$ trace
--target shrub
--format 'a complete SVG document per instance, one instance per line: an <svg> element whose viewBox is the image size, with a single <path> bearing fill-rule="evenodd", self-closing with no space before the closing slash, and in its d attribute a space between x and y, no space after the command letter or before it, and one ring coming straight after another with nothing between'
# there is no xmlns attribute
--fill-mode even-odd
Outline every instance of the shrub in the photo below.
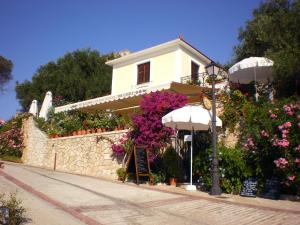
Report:
<svg viewBox="0 0 300 225"><path fill-rule="evenodd" d="M243 95L239 91L235 90L228 97L224 99L224 112L221 117L224 123L225 128L229 128L233 131L237 123L241 132L239 145L243 150L246 163L250 169L251 175L257 177L261 187L264 182L273 176L279 178L282 186L283 193L300 195L300 131L300 100L294 97L277 100L273 103L268 102L262 97L259 102L251 102Z"/></svg>
<svg viewBox="0 0 300 225"><path fill-rule="evenodd" d="M0 206L5 207L9 209L9 225L18 225L24 223L22 222L26 222L25 215L26 210L25 209L22 205L22 201L17 198L17 194L16 193L12 193L9 197L7 197L3 194L0 194ZM0 210L0 218L2 217L1 212Z"/></svg>
<svg viewBox="0 0 300 225"><path fill-rule="evenodd" d="M125 181L127 176L126 169L124 168L118 168L116 171L117 174L119 179L120 180L124 182Z"/></svg>
<svg viewBox="0 0 300 225"><path fill-rule="evenodd" d="M19 114L10 120L0 126L0 157L6 156L10 156L21 157L24 146L23 143L22 122L24 118L28 117L28 114Z"/></svg>
<svg viewBox="0 0 300 225"><path fill-rule="evenodd" d="M168 147L165 151L163 155L163 161L166 172L167 177L170 178L178 178L180 174L179 167L179 157L176 151L173 147Z"/></svg>
<svg viewBox="0 0 300 225"><path fill-rule="evenodd" d="M162 171L160 171L157 173L151 172L151 175L153 179L153 183L154 185L156 184L165 182L166 178L166 174Z"/></svg>
<svg viewBox="0 0 300 225"><path fill-rule="evenodd" d="M281 182L283 190L286 193L300 195L300 131L300 102L292 99L284 99L272 104L264 102L251 106L245 114L245 122L243 134L243 138L241 138L241 143L247 156L247 162L251 167L254 175L263 181L273 176L278 177Z"/></svg>
<svg viewBox="0 0 300 225"><path fill-rule="evenodd" d="M241 189L243 181L250 176L250 171L246 164L245 157L242 150L237 148L228 148L223 146L219 146L218 149L219 169L220 181L220 185L223 191L227 193L239 193ZM198 178L202 183L203 189L207 191L211 188L212 182L211 166L212 156L212 149L208 149L204 151L200 151L194 158L193 167L193 173L194 177Z"/></svg>

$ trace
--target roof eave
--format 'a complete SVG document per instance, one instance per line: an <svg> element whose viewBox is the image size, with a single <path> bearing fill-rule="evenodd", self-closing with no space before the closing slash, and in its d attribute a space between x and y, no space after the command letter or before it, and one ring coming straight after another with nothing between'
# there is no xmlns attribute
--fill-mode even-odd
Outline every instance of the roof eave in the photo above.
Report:
<svg viewBox="0 0 300 225"><path fill-rule="evenodd" d="M208 63L209 63L214 60L211 59L200 51L187 42L182 39L176 39L159 45L142 50L116 59L112 60L106 62L107 65L111 66L138 58L152 53L159 50L171 48L177 45L182 47L186 49L199 57Z"/></svg>

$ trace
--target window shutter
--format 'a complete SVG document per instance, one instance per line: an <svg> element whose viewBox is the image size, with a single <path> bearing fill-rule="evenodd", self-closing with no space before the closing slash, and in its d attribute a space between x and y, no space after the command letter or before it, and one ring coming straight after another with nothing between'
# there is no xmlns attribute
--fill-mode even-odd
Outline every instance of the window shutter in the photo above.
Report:
<svg viewBox="0 0 300 225"><path fill-rule="evenodd" d="M140 65L138 65L138 77L137 84L141 84L143 81L143 68L142 64Z"/></svg>
<svg viewBox="0 0 300 225"><path fill-rule="evenodd" d="M191 79L193 83L196 83L198 79L199 65L198 65L192 61L191 64Z"/></svg>
<svg viewBox="0 0 300 225"><path fill-rule="evenodd" d="M137 83L138 84L140 84L145 83L150 81L150 62L149 62L142 64L138 65Z"/></svg>
<svg viewBox="0 0 300 225"><path fill-rule="evenodd" d="M145 64L145 82L149 82L150 80L150 62L149 62Z"/></svg>

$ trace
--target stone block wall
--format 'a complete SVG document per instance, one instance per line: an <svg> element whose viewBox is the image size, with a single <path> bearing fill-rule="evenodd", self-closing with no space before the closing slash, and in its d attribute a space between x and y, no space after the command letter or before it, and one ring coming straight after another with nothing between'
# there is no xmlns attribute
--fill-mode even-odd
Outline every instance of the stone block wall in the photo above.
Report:
<svg viewBox="0 0 300 225"><path fill-rule="evenodd" d="M66 172L86 175L103 177L111 179L115 179L117 177L116 173L116 169L122 167L122 158L116 158L113 156L111 147L112 143L116 143L127 131L115 131L96 134L92 134L49 139L46 134L39 130L36 126L32 117L25 121L23 126L25 139L25 146L22 159L25 164L52 169L56 168L56 170Z"/></svg>
<svg viewBox="0 0 300 225"><path fill-rule="evenodd" d="M22 161L26 164L28 164L34 166L44 167L47 155L47 145L48 139L46 134L40 130L35 126L35 123L32 117L23 120L23 125L24 141L25 149L23 150Z"/></svg>

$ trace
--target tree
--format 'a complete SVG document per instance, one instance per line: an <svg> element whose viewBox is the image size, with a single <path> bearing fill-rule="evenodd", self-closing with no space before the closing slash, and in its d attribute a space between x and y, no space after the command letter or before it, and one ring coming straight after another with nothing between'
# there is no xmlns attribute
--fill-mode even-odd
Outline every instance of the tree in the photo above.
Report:
<svg viewBox="0 0 300 225"><path fill-rule="evenodd" d="M261 4L258 8L253 11L253 18L246 22L245 28L240 29L238 40L241 42L234 48L235 53L233 61L236 62L251 56L262 56L270 58L274 61L274 81L277 95L282 97L296 94L300 95L300 66L300 31L299 27L300 21L300 0L268 0Z"/></svg>
<svg viewBox="0 0 300 225"><path fill-rule="evenodd" d="M3 91L3 86L7 83L12 79L12 74L11 74L13 66L13 65L12 61L9 60L0 55L0 91Z"/></svg>
<svg viewBox="0 0 300 225"><path fill-rule="evenodd" d="M89 49L84 49L68 53L54 62L53 61L41 66L33 76L31 81L26 80L22 83L17 83L15 89L17 94L17 98L22 107L23 111L27 111L32 100L35 99L40 103L42 102L47 91L51 91L54 97L62 97L65 102L75 102L105 95L110 93L112 68L104 63L107 61L114 58L115 54L102 55L97 51Z"/></svg>

